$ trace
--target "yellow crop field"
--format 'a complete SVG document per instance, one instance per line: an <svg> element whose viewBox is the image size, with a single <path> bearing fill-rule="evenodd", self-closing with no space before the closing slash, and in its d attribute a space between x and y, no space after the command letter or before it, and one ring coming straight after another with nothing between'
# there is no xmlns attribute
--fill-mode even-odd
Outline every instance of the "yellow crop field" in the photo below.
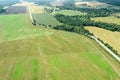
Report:
<svg viewBox="0 0 120 80"><path fill-rule="evenodd" d="M110 45L115 49L117 50L120 55L120 32L114 32L110 31L100 28L88 26L89 27L84 27L87 29L91 32L95 34L94 35L98 38L99 38L104 41L104 42L109 44Z"/></svg>
<svg viewBox="0 0 120 80"><path fill-rule="evenodd" d="M30 6L31 11L33 14L38 13L44 13L44 10L45 6Z"/></svg>
<svg viewBox="0 0 120 80"><path fill-rule="evenodd" d="M120 25L120 18L114 17L115 16L112 16L108 17L102 17L92 18L92 20L97 21L105 22L108 23L112 23Z"/></svg>

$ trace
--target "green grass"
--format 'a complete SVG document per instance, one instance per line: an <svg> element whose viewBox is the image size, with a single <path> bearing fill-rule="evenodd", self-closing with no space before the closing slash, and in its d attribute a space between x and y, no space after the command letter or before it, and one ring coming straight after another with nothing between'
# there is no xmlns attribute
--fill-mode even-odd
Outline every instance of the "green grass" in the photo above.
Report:
<svg viewBox="0 0 120 80"><path fill-rule="evenodd" d="M62 11L57 11L53 14L61 14L70 16L81 15L86 15L87 13L80 12L80 11L68 10L60 10Z"/></svg>
<svg viewBox="0 0 120 80"><path fill-rule="evenodd" d="M27 16L25 15L5 15L4 14L4 18L1 18L2 17L1 15L0 19L4 19L8 20L12 22L4 25L5 22L1 20L0 24L2 24L2 25L0 29L3 29L0 38L7 41L0 42L0 80L119 80L120 77L119 77L114 69L117 69L117 72L120 73L120 64L117 62L94 41L84 36L74 33L59 31L32 26ZM18 26L20 24L24 24L22 23L26 24L20 27L23 28L24 32L25 33L21 33L14 35L10 33L15 32L19 29ZM18 18L15 20L19 20L21 17L21 21L14 23L12 21L14 16ZM17 26L16 30L13 26L14 29L8 29L8 28L11 25ZM7 36L2 34L9 34L10 36L11 37ZM27 34L27 38L22 38L22 36L26 36ZM34 30L38 30L35 33ZM9 37L9 40L5 39L8 39L7 37ZM15 37L19 37L19 39L17 38Z"/></svg>
<svg viewBox="0 0 120 80"><path fill-rule="evenodd" d="M46 25L46 26L50 25L55 26L62 24L60 23L51 15L46 13L47 14L33 14L33 18L35 19L37 23Z"/></svg>
<svg viewBox="0 0 120 80"><path fill-rule="evenodd" d="M28 16L25 15L27 14L20 14L18 15L0 15L0 41L13 40L11 39L16 40L18 40L22 38L23 39L36 37L41 35L41 36L45 34L45 35L48 34L48 35L53 33L48 31L47 31L44 29L40 30L42 29L36 29L34 25L33 27L30 22L29 24L30 20L28 20Z"/></svg>

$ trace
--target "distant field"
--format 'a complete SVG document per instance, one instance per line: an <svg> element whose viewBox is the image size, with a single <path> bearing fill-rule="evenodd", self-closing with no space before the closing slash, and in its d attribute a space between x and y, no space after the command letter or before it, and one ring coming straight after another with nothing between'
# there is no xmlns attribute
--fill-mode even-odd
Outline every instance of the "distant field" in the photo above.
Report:
<svg viewBox="0 0 120 80"><path fill-rule="evenodd" d="M76 0L75 5L86 5L91 7L104 6L111 6L108 4L96 1L83 2L81 1L77 1Z"/></svg>
<svg viewBox="0 0 120 80"><path fill-rule="evenodd" d="M26 13L27 12L27 8L23 6L11 6L9 7L8 7L4 13L5 14L17 14Z"/></svg>
<svg viewBox="0 0 120 80"><path fill-rule="evenodd" d="M92 18L92 20L97 21L105 22L108 23L112 23L120 25L120 18L115 17L111 16L112 17L102 17Z"/></svg>
<svg viewBox="0 0 120 80"><path fill-rule="evenodd" d="M106 30L100 28L94 27L86 27L86 29L87 29L91 32L95 34L96 37L101 39L102 40L106 43L110 44L113 48L117 50L120 55L120 32L114 32Z"/></svg>
<svg viewBox="0 0 120 80"><path fill-rule="evenodd" d="M55 30L42 28L34 26L31 25L30 20L29 20L27 15L4 15L0 16L0 39L4 41L0 41L0 80L94 80L119 80L120 76L117 75L120 74L120 64L118 63L110 56L94 41L93 40L86 37L78 34Z"/></svg>
<svg viewBox="0 0 120 80"><path fill-rule="evenodd" d="M30 6L30 7L32 14L40 13L44 13L44 10L45 6Z"/></svg>
<svg viewBox="0 0 120 80"><path fill-rule="evenodd" d="M62 24L58 22L52 15L48 14L33 14L33 18L35 19L37 23L46 25L46 26L50 25L55 26Z"/></svg>
<svg viewBox="0 0 120 80"><path fill-rule="evenodd" d="M60 14L72 16L77 15L86 15L87 13L80 12L80 11L68 10L62 10L60 11L56 11L55 14Z"/></svg>

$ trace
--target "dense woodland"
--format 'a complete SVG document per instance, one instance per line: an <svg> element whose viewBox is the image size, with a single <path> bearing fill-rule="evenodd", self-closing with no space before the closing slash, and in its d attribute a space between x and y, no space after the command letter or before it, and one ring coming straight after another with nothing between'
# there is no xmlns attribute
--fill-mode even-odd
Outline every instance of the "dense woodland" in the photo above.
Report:
<svg viewBox="0 0 120 80"><path fill-rule="evenodd" d="M58 7L59 9L64 10L73 10L89 13L87 14L91 17L104 17L112 15L112 14L120 12L120 10L118 9L114 9L102 8L98 9L94 8L82 8L76 7L73 5L74 6L70 6L64 5L66 6L62 6Z"/></svg>
<svg viewBox="0 0 120 80"><path fill-rule="evenodd" d="M58 13L55 17L59 22L72 26L76 26L80 27L87 26L94 26L106 29L112 31L119 31L120 33L120 25L109 23L100 22L96 22L91 20L89 15L84 15L78 16L80 15L76 16L67 16L59 14Z"/></svg>

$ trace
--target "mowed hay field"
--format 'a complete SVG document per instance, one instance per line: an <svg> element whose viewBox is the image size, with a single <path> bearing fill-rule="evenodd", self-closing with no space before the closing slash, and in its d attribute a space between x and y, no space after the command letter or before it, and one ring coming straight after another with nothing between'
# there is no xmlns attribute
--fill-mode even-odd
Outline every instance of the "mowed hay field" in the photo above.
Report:
<svg viewBox="0 0 120 80"><path fill-rule="evenodd" d="M106 43L110 44L113 48L117 50L120 55L120 32L114 32L103 29L95 27L84 27L87 29L91 32L95 34L94 35L98 38L99 38L105 42Z"/></svg>
<svg viewBox="0 0 120 80"><path fill-rule="evenodd" d="M80 12L80 11L68 10L59 10L61 11L56 11L55 14L61 14L70 16L81 15L86 15L87 13Z"/></svg>
<svg viewBox="0 0 120 80"><path fill-rule="evenodd" d="M43 24L46 26L51 25L52 26L56 26L62 24L56 20L52 15L45 13L47 14L33 14L33 17L34 19L37 23L42 25Z"/></svg>
<svg viewBox="0 0 120 80"><path fill-rule="evenodd" d="M109 17L101 17L93 18L91 19L98 22L99 20L101 22L112 23L120 25L120 18L114 17L115 16L111 16Z"/></svg>
<svg viewBox="0 0 120 80"><path fill-rule="evenodd" d="M120 64L106 52L94 41L84 36L74 33L59 31L32 26L29 19L27 15L4 15L0 16L0 36L1 40L0 45L0 80L119 80L120 78L119 73L120 75Z"/></svg>

